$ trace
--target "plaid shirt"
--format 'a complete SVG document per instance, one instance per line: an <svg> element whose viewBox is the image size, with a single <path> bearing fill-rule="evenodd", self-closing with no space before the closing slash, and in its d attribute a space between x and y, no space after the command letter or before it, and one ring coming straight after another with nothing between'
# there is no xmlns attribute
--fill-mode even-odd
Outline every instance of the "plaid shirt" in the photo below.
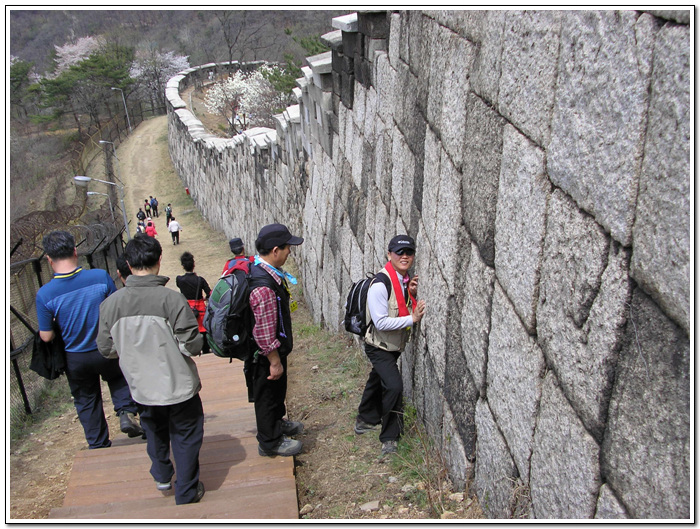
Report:
<svg viewBox="0 0 700 529"><path fill-rule="evenodd" d="M274 291L268 287L258 287L251 292L249 300L254 315L255 321L253 332L253 337L260 349L260 353L266 356L272 351L278 348L282 344L277 338L278 310L277 297ZM269 273L279 285L282 279L263 262L259 265Z"/></svg>

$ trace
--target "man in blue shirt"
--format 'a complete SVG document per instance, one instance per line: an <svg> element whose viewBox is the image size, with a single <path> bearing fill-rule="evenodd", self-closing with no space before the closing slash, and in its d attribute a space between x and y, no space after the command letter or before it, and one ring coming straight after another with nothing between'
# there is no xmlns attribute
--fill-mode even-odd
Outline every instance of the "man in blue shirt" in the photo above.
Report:
<svg viewBox="0 0 700 529"><path fill-rule="evenodd" d="M54 231L43 238L43 247L54 273L53 280L39 289L36 300L40 339L48 343L55 337L55 328L59 331L65 344L66 356L66 374L79 418L84 430L86 439L90 449L112 446L103 408L100 375L108 384L115 410L119 416L121 430L132 438L144 433L134 416L138 410L137 405L133 400L127 383L116 359L105 359L97 349L96 341L100 303L116 290L113 280L106 271L99 269L84 270L78 266L77 250L74 237L66 231Z"/></svg>

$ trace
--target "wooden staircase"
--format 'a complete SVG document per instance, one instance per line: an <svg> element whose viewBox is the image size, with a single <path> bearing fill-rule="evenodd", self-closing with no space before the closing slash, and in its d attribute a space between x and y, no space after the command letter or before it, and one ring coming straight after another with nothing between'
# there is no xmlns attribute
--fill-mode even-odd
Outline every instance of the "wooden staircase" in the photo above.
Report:
<svg viewBox="0 0 700 529"><path fill-rule="evenodd" d="M258 519L271 520L298 519L298 510L293 457L260 457L257 452L256 429L253 405L248 402L241 361L231 362L211 355L196 358L202 384L201 394L205 416L203 444L200 453L200 479L207 489L203 499L197 504L175 505L173 491L158 492L150 472L150 460L147 454L145 441L118 436L110 449L82 450L76 454L63 506L51 510L49 519L94 519L117 520L159 519L195 520L199 519L244 520Z"/></svg>

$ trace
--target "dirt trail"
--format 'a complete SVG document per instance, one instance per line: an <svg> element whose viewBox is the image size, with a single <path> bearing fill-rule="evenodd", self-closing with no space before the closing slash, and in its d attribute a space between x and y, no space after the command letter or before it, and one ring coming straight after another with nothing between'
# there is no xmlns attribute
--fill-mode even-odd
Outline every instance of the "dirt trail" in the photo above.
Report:
<svg viewBox="0 0 700 529"><path fill-rule="evenodd" d="M194 255L196 264L195 271L213 286L218 278L225 262L231 256L226 236L211 229L208 224L201 216L176 173L170 159L167 142L167 117L162 116L141 123L134 133L120 147L118 151L122 179L124 183L127 214L132 223L131 230L133 236L136 223L136 213L147 197L154 196L158 199L160 216L153 219L158 233L157 238L163 247L163 256L160 274L172 278L167 286L176 290L175 277L184 273L178 258L187 250ZM183 228L179 245L173 245L165 223L165 206L172 202L174 215Z"/></svg>

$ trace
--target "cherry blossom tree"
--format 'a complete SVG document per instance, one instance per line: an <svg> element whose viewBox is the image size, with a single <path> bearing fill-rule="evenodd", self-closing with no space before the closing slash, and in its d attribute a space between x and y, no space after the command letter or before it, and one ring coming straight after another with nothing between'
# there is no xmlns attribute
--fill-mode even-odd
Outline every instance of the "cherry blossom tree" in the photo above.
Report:
<svg viewBox="0 0 700 529"><path fill-rule="evenodd" d="M55 69L52 77L55 78L72 66L86 59L92 54L98 51L100 44L97 38L92 36L79 38L73 43L67 43L62 46L54 46L56 51L55 62Z"/></svg>
<svg viewBox="0 0 700 529"><path fill-rule="evenodd" d="M219 114L229 121L231 134L244 130L249 126L261 126L274 127L273 115L280 112L291 103L291 93L285 93L275 89L269 78L281 70L276 66L265 65L250 73L245 73L239 70L233 75L213 85L207 92L204 102L209 112Z"/></svg>
<svg viewBox="0 0 700 529"><path fill-rule="evenodd" d="M135 90L139 98L151 102L152 107L165 107L165 87L169 78L177 73L190 67L187 56L178 55L171 51L162 52L153 47L137 50L135 60L130 71L130 76L137 81Z"/></svg>

